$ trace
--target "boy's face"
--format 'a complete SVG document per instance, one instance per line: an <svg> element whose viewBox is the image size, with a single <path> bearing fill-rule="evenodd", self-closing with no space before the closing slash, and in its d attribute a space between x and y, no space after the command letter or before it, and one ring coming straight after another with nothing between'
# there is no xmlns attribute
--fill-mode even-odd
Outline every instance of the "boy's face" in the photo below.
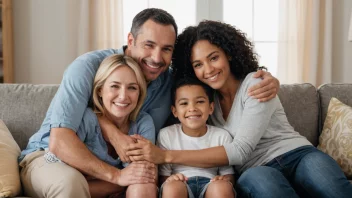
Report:
<svg viewBox="0 0 352 198"><path fill-rule="evenodd" d="M210 114L212 114L214 107L214 103L210 103L207 95L203 87L196 85L187 85L180 87L176 90L176 94L175 103L171 108L174 116L178 118L182 124L182 128L185 133L193 131L197 132L197 131L202 129L206 129L206 122Z"/></svg>

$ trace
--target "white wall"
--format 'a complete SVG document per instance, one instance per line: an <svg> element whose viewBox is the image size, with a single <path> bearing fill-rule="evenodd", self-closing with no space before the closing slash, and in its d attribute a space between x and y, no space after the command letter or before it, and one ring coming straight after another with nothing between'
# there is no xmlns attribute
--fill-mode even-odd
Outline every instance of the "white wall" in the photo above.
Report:
<svg viewBox="0 0 352 198"><path fill-rule="evenodd" d="M68 64L73 61L76 56L73 37L75 33L71 31L67 22L70 18L68 6L71 0L13 0L14 36L14 57L15 83L53 84L60 83L64 71Z"/></svg>
<svg viewBox="0 0 352 198"><path fill-rule="evenodd" d="M68 64L73 61L76 56L78 56L75 40L78 34L73 26L72 20L76 20L71 15L77 7L80 1L74 0L13 0L14 34L14 47L15 81L17 83L52 84L60 83L64 71ZM347 42L348 29L350 17L352 10L352 0L334 0L333 21L333 82L347 82L352 83L352 42Z"/></svg>
<svg viewBox="0 0 352 198"><path fill-rule="evenodd" d="M332 62L333 60L333 67L332 78L333 82L345 82L352 83L352 42L348 42L348 34L349 24L351 19L352 9L352 0L333 0L333 57Z"/></svg>

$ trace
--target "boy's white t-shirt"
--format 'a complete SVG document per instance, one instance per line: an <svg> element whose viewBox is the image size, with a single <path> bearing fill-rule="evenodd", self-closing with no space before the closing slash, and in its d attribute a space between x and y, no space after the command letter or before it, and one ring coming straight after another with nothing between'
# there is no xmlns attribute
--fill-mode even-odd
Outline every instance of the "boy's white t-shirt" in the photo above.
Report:
<svg viewBox="0 0 352 198"><path fill-rule="evenodd" d="M200 137L192 137L187 135L182 131L181 124L175 124L160 130L157 141L157 145L163 149L168 150L198 150L217 146L221 146L225 143L229 143L232 142L232 138L229 133L225 130L214 126L207 125L207 130L206 134ZM213 178L214 176L219 175L234 174L233 166L228 166L209 168L202 168L187 166L176 164L163 164L159 166L159 175L164 176L169 176L177 173L181 173L187 177L200 176L209 178Z"/></svg>

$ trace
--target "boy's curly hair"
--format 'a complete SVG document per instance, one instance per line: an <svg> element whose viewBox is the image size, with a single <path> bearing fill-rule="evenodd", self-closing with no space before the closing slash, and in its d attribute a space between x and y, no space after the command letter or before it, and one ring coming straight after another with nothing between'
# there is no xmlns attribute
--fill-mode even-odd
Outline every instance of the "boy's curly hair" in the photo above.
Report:
<svg viewBox="0 0 352 198"><path fill-rule="evenodd" d="M200 40L206 40L222 49L231 60L229 60L230 70L237 80L243 80L248 73L256 71L263 68L258 66L257 54L254 53L252 44L241 31L230 25L225 23L214 21L206 20L201 22L200 22L198 26L189 26L179 35L176 41L175 48L172 59L172 66L175 77L177 79L185 77L196 77L191 64L191 51L196 42Z"/></svg>

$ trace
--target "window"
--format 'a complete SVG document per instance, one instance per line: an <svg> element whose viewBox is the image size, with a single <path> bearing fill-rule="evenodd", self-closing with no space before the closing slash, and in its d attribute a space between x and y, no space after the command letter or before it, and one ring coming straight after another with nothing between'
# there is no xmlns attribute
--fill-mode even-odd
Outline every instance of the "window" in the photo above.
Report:
<svg viewBox="0 0 352 198"><path fill-rule="evenodd" d="M259 56L259 64L267 67L270 72L275 76L277 71L278 41L278 18L279 0L193 0L123 0L123 11L124 35L125 43L127 43L127 35L130 30L133 18L137 13L146 8L153 7L164 9L174 16L179 29L179 33L181 33L185 27L196 24L203 19L218 20L231 24L237 27L242 31L246 33L248 38L254 43L255 47L254 49Z"/></svg>
<svg viewBox="0 0 352 198"><path fill-rule="evenodd" d="M260 65L266 66L271 73L275 76L277 72L278 44L278 26L279 20L278 16L279 12L279 4L278 0L223 0L223 21L230 24L234 25L247 34L247 37L254 43L256 52L259 56L259 61Z"/></svg>
<svg viewBox="0 0 352 198"><path fill-rule="evenodd" d="M178 28L178 32L181 33L183 29L191 25L196 25L196 0L123 0L123 11L124 35L125 43L127 43L127 36L130 30L132 23L133 17L138 13L144 9L153 7L156 8L160 8L165 10L171 14L175 18Z"/></svg>

